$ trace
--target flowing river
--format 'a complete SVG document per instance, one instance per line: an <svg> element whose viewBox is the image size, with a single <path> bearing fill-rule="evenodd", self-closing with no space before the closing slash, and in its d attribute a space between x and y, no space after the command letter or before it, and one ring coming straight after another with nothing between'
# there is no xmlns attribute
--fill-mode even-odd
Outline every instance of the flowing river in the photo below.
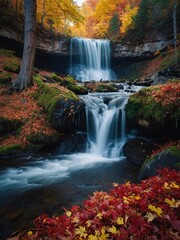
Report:
<svg viewBox="0 0 180 240"><path fill-rule="evenodd" d="M57 149L49 153L38 155L29 154L24 156L8 159L1 159L0 170L0 240L6 239L15 231L27 229L31 226L33 220L41 214L46 213L52 215L62 213L63 209L73 205L80 204L91 194L95 191L107 191L112 187L112 183L123 183L127 181L137 182L137 178L139 167L128 161L123 154L123 147L128 137L126 133L126 124L125 107L130 94L122 90L117 93L103 93L99 94L95 93L86 95L81 97L86 106L86 116L87 134L86 149L82 152L74 154L65 155ZM111 80L115 79L115 75L110 69L110 42L106 40L78 39L74 38L71 43L71 55L70 72L77 80L85 82L89 80Z"/></svg>

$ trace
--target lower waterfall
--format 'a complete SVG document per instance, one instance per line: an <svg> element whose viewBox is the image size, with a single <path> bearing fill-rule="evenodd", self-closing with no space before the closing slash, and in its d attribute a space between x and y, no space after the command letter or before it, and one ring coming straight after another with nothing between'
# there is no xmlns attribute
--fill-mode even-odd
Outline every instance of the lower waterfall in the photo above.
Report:
<svg viewBox="0 0 180 240"><path fill-rule="evenodd" d="M128 100L128 95L124 93L120 93L116 94L115 93L103 94L94 93L81 97L86 105L87 136L88 140L87 152L91 153L91 154L103 157L114 158L118 158L123 156L122 148L126 140L126 133L125 129L126 127L126 123L125 106Z"/></svg>

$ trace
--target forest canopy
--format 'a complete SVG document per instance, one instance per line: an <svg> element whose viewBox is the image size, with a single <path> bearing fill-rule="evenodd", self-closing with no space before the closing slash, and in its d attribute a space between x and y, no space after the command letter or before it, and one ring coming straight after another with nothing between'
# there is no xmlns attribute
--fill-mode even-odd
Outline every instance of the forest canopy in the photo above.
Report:
<svg viewBox="0 0 180 240"><path fill-rule="evenodd" d="M171 38L173 35L173 8L174 0L85 0L80 7L75 0L56 0L52 1L48 0L36 0L37 8L37 23L46 28L62 34L66 36L74 36L92 38L108 38L111 40L139 41L150 38L149 36L157 38L160 37ZM0 3L2 7L0 11L13 7L13 13L22 18L23 14L23 0L1 0ZM177 32L179 32L180 12L180 5L178 2L177 7ZM5 12L11 14L11 13Z"/></svg>

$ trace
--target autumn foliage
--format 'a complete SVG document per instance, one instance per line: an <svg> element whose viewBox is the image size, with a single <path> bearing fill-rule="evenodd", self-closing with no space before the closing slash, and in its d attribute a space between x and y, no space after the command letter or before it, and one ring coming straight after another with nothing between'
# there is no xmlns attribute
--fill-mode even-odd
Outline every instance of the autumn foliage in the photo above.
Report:
<svg viewBox="0 0 180 240"><path fill-rule="evenodd" d="M161 86L159 89L160 90L152 91L151 94L156 102L160 103L161 105L165 107L173 104L173 105L178 107L180 104L180 84L177 80L177 82L170 82L166 84Z"/></svg>
<svg viewBox="0 0 180 240"><path fill-rule="evenodd" d="M21 239L41 240L44 239L78 240L83 239L94 240L119 239L123 240L132 239L138 240L145 239L151 239L155 240L162 239L175 240L179 239L179 220L180 190L180 173L173 170L164 169L160 171L158 176L155 176L143 181L139 184L132 184L128 182L122 185L114 184L114 188L109 193L105 192L96 192L85 201L82 207L78 206L74 206L69 210L65 210L65 213L61 216L48 217L47 215L41 215L34 221L35 229L28 232L26 236L21 237Z"/></svg>

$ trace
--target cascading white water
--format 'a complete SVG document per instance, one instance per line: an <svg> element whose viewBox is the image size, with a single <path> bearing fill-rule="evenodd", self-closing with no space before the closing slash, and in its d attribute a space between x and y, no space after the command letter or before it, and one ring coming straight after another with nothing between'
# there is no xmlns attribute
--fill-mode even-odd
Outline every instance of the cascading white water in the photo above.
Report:
<svg viewBox="0 0 180 240"><path fill-rule="evenodd" d="M94 39L80 38L72 38L71 40L70 51L70 73L76 80L83 81L83 82L93 80L97 81L104 80L113 80L116 78L114 73L110 68L110 59L111 55L110 42L109 40Z"/></svg>
<svg viewBox="0 0 180 240"><path fill-rule="evenodd" d="M125 106L127 102L128 98L127 94L123 93L114 94L114 93L104 95L95 93L97 94L91 94L81 97L86 105L87 132L87 135L89 144L88 151L93 154L103 157L114 158L118 158L122 156L122 148L126 140L125 127Z"/></svg>

